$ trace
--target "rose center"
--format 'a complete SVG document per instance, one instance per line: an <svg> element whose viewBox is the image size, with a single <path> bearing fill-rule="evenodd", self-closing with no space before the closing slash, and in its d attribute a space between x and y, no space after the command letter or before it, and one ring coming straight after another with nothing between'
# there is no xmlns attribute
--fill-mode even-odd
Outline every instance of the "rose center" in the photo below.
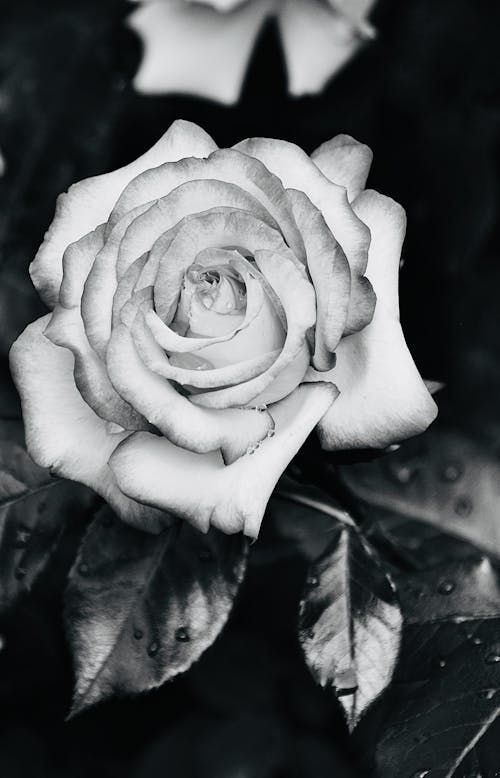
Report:
<svg viewBox="0 0 500 778"><path fill-rule="evenodd" d="M207 309L219 314L228 315L238 315L246 310L246 287L238 272L227 265L205 268L195 263L187 270L185 288L189 288L191 297L196 296L197 300Z"/></svg>

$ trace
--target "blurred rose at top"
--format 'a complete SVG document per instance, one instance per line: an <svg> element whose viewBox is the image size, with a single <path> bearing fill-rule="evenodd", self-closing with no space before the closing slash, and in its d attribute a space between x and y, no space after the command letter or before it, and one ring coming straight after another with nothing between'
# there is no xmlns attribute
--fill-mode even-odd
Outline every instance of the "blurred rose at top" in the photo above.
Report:
<svg viewBox="0 0 500 778"><path fill-rule="evenodd" d="M129 16L128 24L141 38L143 49L142 60L134 81L137 91L148 94L186 93L230 104L239 99L245 76L257 39L266 21L273 19L277 24L286 66L289 92L295 97L320 92L326 84L356 53L364 42L374 36L374 30L367 19L375 0L137 0L139 7Z"/></svg>

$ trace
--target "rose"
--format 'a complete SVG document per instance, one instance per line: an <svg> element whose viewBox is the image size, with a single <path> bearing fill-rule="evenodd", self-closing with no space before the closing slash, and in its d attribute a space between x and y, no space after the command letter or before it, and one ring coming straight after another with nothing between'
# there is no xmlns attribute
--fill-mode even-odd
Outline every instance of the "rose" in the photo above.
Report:
<svg viewBox="0 0 500 778"><path fill-rule="evenodd" d="M289 91L296 96L320 91L326 83L357 51L364 39L373 37L374 31L366 18L375 0L252 0L139 0L141 6L128 19L129 26L140 35L144 48L143 60L135 79L135 86L140 92L149 93L181 92L203 96L227 103L233 103L238 99L249 60L258 34L266 19L276 18L283 46L289 81Z"/></svg>
<svg viewBox="0 0 500 778"><path fill-rule="evenodd" d="M407 350L399 322L397 281L406 214L396 202L364 187L371 160L370 149L343 134L322 145L310 158L294 144L270 139L247 139L231 149L219 151L210 137L196 125L179 121L143 156L120 170L77 183L58 199L55 218L31 267L33 282L53 312L28 326L11 349L12 373L22 399L28 449L35 460L61 476L83 482L101 494L127 523L158 532L169 511L206 530L211 523L223 530L257 536L266 504L280 475L316 424L323 447L329 450L385 446L424 430L435 416L435 406Z"/></svg>

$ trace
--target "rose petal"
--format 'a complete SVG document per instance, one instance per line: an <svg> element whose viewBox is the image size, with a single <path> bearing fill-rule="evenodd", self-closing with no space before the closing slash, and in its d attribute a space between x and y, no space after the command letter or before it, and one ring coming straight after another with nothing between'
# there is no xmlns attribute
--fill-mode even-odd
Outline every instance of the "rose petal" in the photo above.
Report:
<svg viewBox="0 0 500 778"><path fill-rule="evenodd" d="M175 382L183 386L211 389L246 381L262 372L273 363L279 354L279 351L262 354L246 360L240 360L227 366L214 369L190 369L172 364L167 356L154 339L149 328L142 317L137 317L134 323L133 330L134 340L142 359L148 368L164 378Z"/></svg>
<svg viewBox="0 0 500 778"><path fill-rule="evenodd" d="M79 308L66 309L57 304L44 334L53 344L70 350L74 357L74 382L83 398L93 411L104 420L117 424L127 430L141 430L150 428L145 419L116 392L109 379L105 365L89 344L84 329Z"/></svg>
<svg viewBox="0 0 500 778"><path fill-rule="evenodd" d="M255 259L258 267L276 292L283 306L287 319L287 330L285 343L277 360L263 373L249 381L230 387L194 396L192 402L208 408L226 408L232 406L239 406L251 403L257 405L274 402L288 394L300 383L309 363L309 353L306 341L307 330L315 324L316 316L316 303L314 289L312 285L287 258L270 251L255 251ZM286 376L281 374L287 369Z"/></svg>
<svg viewBox="0 0 500 778"><path fill-rule="evenodd" d="M226 467L217 453L201 455L179 449L167 440L145 433L137 433L117 450L109 461L120 485L132 498L173 512L191 522L196 522L207 530L211 524L228 533L243 531L251 537L257 537L268 500L279 478L308 435L336 398L338 392L331 384L317 384L300 387L271 409L276 423L275 437L264 441L257 450Z"/></svg>
<svg viewBox="0 0 500 778"><path fill-rule="evenodd" d="M167 322L171 321L175 312L185 272L196 259L197 255L207 247L221 248L238 247L253 254L262 249L278 252L294 267L297 263L296 257L286 244L280 232L272 228L248 212L234 209L221 208L217 211L212 211L186 218L180 223L173 239L165 250L161 242L156 243L151 252L150 261L154 266L157 256L161 256L154 288L156 313ZM304 274L303 266L299 264L295 272Z"/></svg>
<svg viewBox="0 0 500 778"><path fill-rule="evenodd" d="M353 200L365 187L373 157L371 149L366 145L357 141L349 135L341 134L324 143L312 153L311 158L324 175L333 182L346 188L349 201Z"/></svg>
<svg viewBox="0 0 500 778"><path fill-rule="evenodd" d="M221 449L224 461L232 462L244 453L246 449L262 440L272 428L272 420L269 415L251 410L229 409L219 412L193 406L191 402L180 394L170 383L148 369L141 359L132 336L131 326L123 322L114 329L108 348L107 362L110 379L118 392L123 397L170 440L178 446L200 453ZM137 314L140 309L141 297L136 297Z"/></svg>
<svg viewBox="0 0 500 778"><path fill-rule="evenodd" d="M345 188L334 183L327 178L301 148L289 142L265 138L251 138L237 143L234 148L262 161L266 167L278 176L286 188L296 189L305 193L311 201L322 213L329 228L344 250L353 273L362 274L366 268L370 235L368 228L354 213L348 201Z"/></svg>
<svg viewBox="0 0 500 778"><path fill-rule="evenodd" d="M281 181L266 168L261 162L235 150L223 149L212 154L206 160L186 159L174 164L166 164L148 171L137 177L128 185L117 202L108 222L112 226L128 211L147 200L162 198L182 184L193 180L213 179L235 185L254 197L260 203L276 222L293 252L300 258L305 256L301 237L288 206Z"/></svg>
<svg viewBox="0 0 500 778"><path fill-rule="evenodd" d="M187 2L196 3L206 5L220 12L227 12L233 10L247 0L187 0Z"/></svg>
<svg viewBox="0 0 500 778"><path fill-rule="evenodd" d="M370 325L360 332L343 339L337 348L337 365L333 373L335 382L341 393L337 402L318 425L322 446L330 450L354 448L383 447L421 432L432 422L436 414L436 407L419 374L407 348L399 322L398 297L398 278L400 254L406 226L404 210L394 201L368 189L358 197L354 204L356 211L370 227L373 236L367 272L377 293L378 301L373 319Z"/></svg>
<svg viewBox="0 0 500 778"><path fill-rule="evenodd" d="M85 283L97 253L103 248L105 225L100 225L94 230L68 246L65 250L62 259L62 271L63 275L60 289L59 302L66 308L79 307Z"/></svg>
<svg viewBox="0 0 500 778"><path fill-rule="evenodd" d="M186 217L215 208L228 207L247 211L271 227L278 229L278 225L258 200L235 184L211 179L190 180L181 184L164 197L156 201L154 205L132 222L126 231L120 244L117 262L117 274L120 278L128 267L138 256L151 249L156 240Z"/></svg>
<svg viewBox="0 0 500 778"><path fill-rule="evenodd" d="M169 353L190 354L200 349L216 343L228 343L238 332L251 325L264 305L265 297L264 289L256 279L249 277L247 281L247 303L244 320L232 332L215 337L186 337L180 335L163 322L152 308L146 312L145 319L152 334L159 345ZM144 288L135 294L149 294L149 288ZM122 308L122 319L126 314L126 310Z"/></svg>
<svg viewBox="0 0 500 778"><path fill-rule="evenodd" d="M126 303L131 299L142 272L150 255L146 252L132 263L124 275L120 279L113 297L112 310L112 327L118 326L121 316L121 312Z"/></svg>
<svg viewBox="0 0 500 778"><path fill-rule="evenodd" d="M69 246L63 256L63 278L60 294L60 302L56 306L49 324L44 334L56 345L67 347L71 350L75 358L74 367L74 379L77 387L88 404L102 418L120 425L128 430L147 429L148 425L144 421L114 390L109 380L104 365L89 344L84 328L80 308L80 302L86 277L97 253L103 244L103 225Z"/></svg>
<svg viewBox="0 0 500 778"><path fill-rule="evenodd" d="M190 122L176 121L157 143L143 155L128 165L113 172L87 179L71 186L69 190L58 197L54 219L36 256L30 267L33 282L43 300L49 307L53 307L57 300L62 277L62 256L67 246L107 219L120 193L129 181L143 171L160 164L189 156L207 156L217 147L205 131Z"/></svg>
<svg viewBox="0 0 500 778"><path fill-rule="evenodd" d="M346 328L350 300L351 282L350 268L344 253L328 228L321 213L312 204L307 196L296 190L288 190L294 216L303 235L307 257L307 265L316 294L317 309L314 346L313 365L319 370L328 370L335 359L334 352Z"/></svg>
<svg viewBox="0 0 500 778"><path fill-rule="evenodd" d="M119 221L108 235L105 243L101 250L95 255L95 260L88 274L82 294L80 292L82 317L88 339L93 349L104 359L108 341L111 334L113 298L117 287L117 279L116 266L119 246L128 227L136 217L151 207L151 203L147 203L132 210Z"/></svg>
<svg viewBox="0 0 500 778"><path fill-rule="evenodd" d="M258 357L265 353L281 350L285 341L286 319L284 328L271 299L265 294L259 294L260 307L251 318L248 314L254 309L253 302L254 293L262 275L259 271L255 272L251 264L245 261L238 252L214 249L199 252L196 262L208 267L219 258L224 258L228 265L240 264L239 272L246 284L247 294L247 303L243 322L238 325L237 332L233 327L233 336L230 340L204 345L198 350L191 353L210 363L215 368L220 368ZM196 333L208 335L197 326L198 320L190 316L190 331L186 332L189 338ZM220 319L226 320L229 327L233 317L212 313ZM238 257L243 261L238 264ZM213 335L217 336L214 328Z"/></svg>
<svg viewBox="0 0 500 778"><path fill-rule="evenodd" d="M297 96L314 93L321 90L327 82L358 50L362 42L360 31L354 27L351 20L336 10L328 8L325 3L318 0L283 0L278 18L287 66L289 87L290 94Z"/></svg>
<svg viewBox="0 0 500 778"><path fill-rule="evenodd" d="M134 86L139 92L150 94L175 92L207 97L228 104L234 103L238 98L250 55L260 28L273 5L273 0L252 0L222 17L215 9L186 3L168 3L162 0L145 4L129 17L127 24L141 36L144 48L143 60L134 81Z"/></svg>
<svg viewBox="0 0 500 778"><path fill-rule="evenodd" d="M12 347L10 354L11 371L22 400L23 412L28 450L35 461L43 467L51 467L57 475L84 483L105 498L124 521L142 529L158 531L170 520L167 515L131 500L118 487L113 473L108 466L108 460L118 444L126 439L129 433L123 432L113 434L107 433L107 424L87 406L75 386L73 378L73 357L70 351L52 344L43 334L50 318L48 314L27 327Z"/></svg>

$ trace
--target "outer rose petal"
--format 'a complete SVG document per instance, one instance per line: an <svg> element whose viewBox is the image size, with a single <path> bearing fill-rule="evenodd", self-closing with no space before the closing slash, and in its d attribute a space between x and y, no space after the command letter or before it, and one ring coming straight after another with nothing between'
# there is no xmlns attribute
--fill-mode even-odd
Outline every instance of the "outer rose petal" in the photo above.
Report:
<svg viewBox="0 0 500 778"><path fill-rule="evenodd" d="M249 537L257 537L266 505L279 477L315 425L337 397L335 386L318 383L300 387L286 398L270 408L276 423L276 433L273 438L265 440L255 452L226 467L217 453L201 455L179 449L167 440L147 433L137 433L116 450L110 463L120 485L130 497L165 510L170 510L191 522L196 522L206 530L212 525L229 534L243 530Z"/></svg>
<svg viewBox="0 0 500 778"><path fill-rule="evenodd" d="M319 92L326 83L354 54L362 43L362 35L367 35L369 29L366 24L361 28L340 11L328 8L326 3L315 0L284 0L278 17L287 66L290 93L297 96Z"/></svg>
<svg viewBox="0 0 500 778"><path fill-rule="evenodd" d="M129 430L145 429L149 427L136 411L126 404L115 392L109 380L104 364L90 346L83 324L80 306L85 280L96 255L102 247L104 228L102 224L92 232L84 236L67 248L63 257L63 276L58 303L55 308L49 324L44 333L55 345L62 346L70 349L75 357L74 370L75 383L87 403L103 419L114 422Z"/></svg>
<svg viewBox="0 0 500 778"><path fill-rule="evenodd" d="M302 230L307 257L307 265L316 294L316 306L317 310L314 343L313 365L319 370L327 370L334 365L336 348L346 328L351 292L351 275L349 265L344 253L328 228L320 211L314 207L307 196L296 190L287 190L297 223Z"/></svg>
<svg viewBox="0 0 500 778"><path fill-rule="evenodd" d="M117 286L116 260L122 239L130 223L152 205L148 203L134 209L124 216L107 235L103 248L96 254L94 262L86 279L80 301L81 313L89 343L103 360L105 357L106 349L111 333L113 301ZM63 282L61 289L65 288Z"/></svg>
<svg viewBox="0 0 500 778"><path fill-rule="evenodd" d="M341 134L319 146L312 154L311 158L324 175L333 182L346 188L349 200L352 201L364 189L374 155L368 146L357 141L349 135Z"/></svg>
<svg viewBox="0 0 500 778"><path fill-rule="evenodd" d="M326 177L300 147L288 142L265 138L251 138L238 143L235 148L259 159L271 170L280 177L285 187L302 191L321 212L329 228L345 253L351 270L351 292L346 329L346 335L359 330L368 324L372 317L375 299L370 283L364 275L366 268L370 238L369 228L355 214L347 199L347 193L344 187L336 185Z"/></svg>
<svg viewBox="0 0 500 778"><path fill-rule="evenodd" d="M370 238L368 227L353 213L348 201L345 188L334 183L326 177L300 147L290 142L266 138L249 138L237 144L234 148L259 160L271 171L280 178L285 188L296 189L305 193L311 201L321 212L328 226L346 254L353 272L359 274L365 272Z"/></svg>
<svg viewBox="0 0 500 778"><path fill-rule="evenodd" d="M130 433L122 432L110 434L105 423L86 405L75 386L73 378L73 356L69 350L52 344L43 334L50 319L50 314L29 325L12 347L10 354L11 371L21 398L28 450L35 461L43 467L52 467L57 475L84 483L106 499L123 520L141 529L157 532L170 520L168 516L129 499L118 487L114 476L108 465L108 460L118 444L124 441Z"/></svg>
<svg viewBox="0 0 500 778"><path fill-rule="evenodd" d="M287 243L299 258L303 257L304 251L300 234L287 206L282 183L260 160L232 149L220 149L204 160L191 158L184 159L176 164L165 164L149 170L138 176L125 188L113 209L109 219L108 229L134 207L148 200L163 198L184 183L204 179L217 180L238 186L249 195L253 196L268 212L278 225ZM317 169L309 162L313 170Z"/></svg>
<svg viewBox="0 0 500 778"><path fill-rule="evenodd" d="M150 94L170 92L187 93L210 98L229 104L238 99L247 65L259 30L272 8L274 0L252 0L224 15L214 9L186 3L176 3L159 0L145 4L129 17L128 24L141 36L145 48L144 57L134 83L139 92Z"/></svg>
<svg viewBox="0 0 500 778"><path fill-rule="evenodd" d="M57 301L62 275L62 256L67 246L106 220L122 190L136 176L145 170L168 161L174 161L189 156L206 157L218 147L206 132L196 125L189 122L177 120L152 148L143 155L128 165L112 172L81 181L71 186L69 191L58 196L54 219L36 256L30 267L33 282L43 300L49 307L53 307Z"/></svg>
<svg viewBox="0 0 500 778"><path fill-rule="evenodd" d="M368 189L354 203L355 210L371 229L372 237L367 273L377 293L377 304L371 324L363 330L343 339L337 348L337 366L331 373L341 393L339 399L318 425L323 448L331 450L354 448L381 447L422 432L435 418L437 409L418 372L407 348L399 321L398 296L398 277L400 254L405 232L406 222L404 210L394 201Z"/></svg>
<svg viewBox="0 0 500 778"><path fill-rule="evenodd" d="M272 228L279 229L277 224L258 201L241 187L221 181L209 179L195 179L179 185L167 195L159 199L148 210L133 221L127 229L120 244L116 266L117 276L121 277L131 263L147 250L151 249L155 241L163 234L187 217L216 208L224 207L248 211Z"/></svg>

